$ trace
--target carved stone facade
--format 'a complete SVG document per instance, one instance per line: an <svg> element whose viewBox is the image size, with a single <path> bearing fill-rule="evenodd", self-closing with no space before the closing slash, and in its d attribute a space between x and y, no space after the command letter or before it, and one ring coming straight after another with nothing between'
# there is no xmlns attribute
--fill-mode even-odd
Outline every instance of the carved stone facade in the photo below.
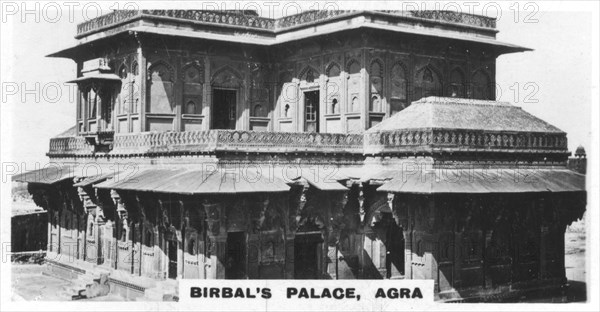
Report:
<svg viewBox="0 0 600 312"><path fill-rule="evenodd" d="M408 106L412 102L428 96L447 96L489 100L495 97L495 58L507 50L476 42L424 37L401 33L385 32L365 27L350 32L341 31L333 36L316 36L263 45L212 40L211 36L196 38L160 35L153 32L133 32L113 35L118 44L102 39L91 49L61 51L54 55L69 57L77 62L79 73L85 75L86 63L97 58L103 59L107 69L119 77L120 81L105 82L100 90L98 82L79 82L81 96L78 100L78 134L102 132L128 133L178 131L204 131L212 129L295 132L314 131L324 133L361 133ZM79 25L84 29L102 29L114 23L132 24L136 19L167 17L186 23L188 19L200 19L223 26L241 23L250 29L274 26L272 22L265 22L259 17L233 13L182 11L140 11L136 12L115 12ZM274 24L294 29L292 24L317 22L326 24L321 15L348 19L360 13L354 12L324 11L280 19ZM362 12L409 23L416 17L436 21L457 18L441 14L424 17L415 12ZM466 24L481 24L482 17L461 20Z"/></svg>
<svg viewBox="0 0 600 312"><path fill-rule="evenodd" d="M580 217L585 209L585 182L581 175L564 171L569 153L565 133L507 103L494 102L495 60L498 55L527 49L495 43L495 20L450 12L379 12L319 11L273 20L236 12L182 11L120 11L78 25L78 36L97 42L92 48L86 44L53 55L72 58L78 65L80 93L75 130L51 141L48 155L55 163L75 167L73 175L40 180L26 174L15 179L29 183L36 203L48 211L48 254L64 267L63 256L74 260L68 265L93 272L99 268L117 272L112 282L145 292L144 279L351 279L433 279L438 300L494 300L495 295L558 286L564 282L563 237L566 225ZM544 183L521 184L516 180L487 181L485 175L504 168L516 172L522 167L544 169ZM419 166L461 172L473 167L484 171L468 181L428 180L431 174ZM383 20L421 29L423 35L403 32L391 24L385 31L370 24ZM105 60L95 76L89 75L89 62L97 58ZM437 26L461 36L431 37ZM99 82L109 94L99 98L93 93ZM328 34L305 35L306 26ZM341 21L357 27L350 31L335 23ZM406 164L418 164L407 176ZM101 174L89 174L90 165Z"/></svg>

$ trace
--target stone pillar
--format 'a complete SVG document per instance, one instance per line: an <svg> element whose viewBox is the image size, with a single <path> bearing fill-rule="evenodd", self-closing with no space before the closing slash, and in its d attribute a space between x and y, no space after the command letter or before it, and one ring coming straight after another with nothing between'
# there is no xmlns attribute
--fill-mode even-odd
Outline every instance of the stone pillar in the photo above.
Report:
<svg viewBox="0 0 600 312"><path fill-rule="evenodd" d="M339 92L339 102L338 102L340 114L340 127L343 132L346 132L348 128L347 125L347 119L346 115L348 111L349 100L348 97L348 80L349 76L345 69L344 63L340 63L341 69L340 67L341 72L339 78L339 84L338 88Z"/></svg>
<svg viewBox="0 0 600 312"><path fill-rule="evenodd" d="M128 226L127 222L128 214L123 203L119 194L115 190L111 190L110 195L116 207L117 217L115 224L116 231L114 231L115 235L114 254L114 268L118 269L119 265L118 264L123 256L119 251L119 235L121 234L118 227L124 227L128 232L127 226Z"/></svg>
<svg viewBox="0 0 600 312"><path fill-rule="evenodd" d="M295 246L294 242L295 238L295 233L286 233L285 238L285 258L284 279L294 279L294 272L295 266L294 268L295 258Z"/></svg>
<svg viewBox="0 0 600 312"><path fill-rule="evenodd" d="M209 261L207 269L207 279L225 279L225 269L223 261L226 261L226 243L227 235L225 227L221 224L224 211L221 203L206 199L203 203L203 206L205 210L207 225L208 253L207 257Z"/></svg>
<svg viewBox="0 0 600 312"><path fill-rule="evenodd" d="M294 200L295 205L285 205L284 217L286 217L285 236L285 262L284 277L287 279L295 279L295 240L300 221L302 217L301 215L307 202L308 183L306 183L301 186L300 192L293 192Z"/></svg>
<svg viewBox="0 0 600 312"><path fill-rule="evenodd" d="M540 258L539 277L540 279L544 279L548 276L547 267L547 265L546 244L548 244L548 240L549 230L548 226L541 224L540 227L539 231L540 235L540 244L539 248L540 248L539 260Z"/></svg>
<svg viewBox="0 0 600 312"><path fill-rule="evenodd" d="M204 74L202 94L202 112L205 117L203 121L202 129L205 131L210 130L210 126L212 122L211 118L212 98L211 75L211 65L209 60L207 57L203 58L204 62Z"/></svg>
<svg viewBox="0 0 600 312"><path fill-rule="evenodd" d="M96 234L95 220L96 210L96 205L92 201L89 195L83 187L78 187L77 189L79 198L83 204L85 213L85 233L83 243L84 245L83 250L83 254L82 258L87 261L97 263L98 253L97 247L98 237ZM93 233L88 233L89 229L89 224L90 220L94 220L94 226Z"/></svg>
<svg viewBox="0 0 600 312"><path fill-rule="evenodd" d="M147 99L146 95L147 93L148 75L147 70L148 62L141 43L140 42L137 51L138 64L139 76L139 85L137 89L140 93L139 98L139 111L134 113L139 113L139 121L140 129L134 129L133 133L134 132L142 132L146 131L146 121Z"/></svg>

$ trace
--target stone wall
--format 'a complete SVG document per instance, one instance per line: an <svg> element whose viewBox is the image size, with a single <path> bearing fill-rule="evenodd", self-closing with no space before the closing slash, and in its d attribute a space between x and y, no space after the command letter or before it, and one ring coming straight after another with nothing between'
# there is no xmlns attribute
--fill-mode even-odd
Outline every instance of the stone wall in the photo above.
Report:
<svg viewBox="0 0 600 312"><path fill-rule="evenodd" d="M48 237L47 232L47 214L45 210L41 212L37 212L15 215L11 216L11 252L21 252L46 250L47 240Z"/></svg>
<svg viewBox="0 0 600 312"><path fill-rule="evenodd" d="M360 133L406 107L413 101L432 95L484 99L495 99L495 51L451 40L431 40L407 35L382 33L371 30L358 30L351 33L345 32L287 43L272 47L263 47L198 39L190 39L141 34L123 41L119 49L102 45L93 53L78 62L78 71L82 70L83 61L101 55L107 58L110 69L122 78L111 99L113 108L110 127L117 133L153 131L193 131L214 129L217 125L213 113L227 114L233 123L229 128L242 130L296 132L313 131L305 125L308 112L305 104L310 92L318 92L315 122L319 124L319 132L336 133ZM86 104L86 97L92 96L90 89L82 86L77 115L79 133L96 131L103 121L93 115L93 108ZM215 90L234 91L235 101L227 112L219 110L214 98Z"/></svg>

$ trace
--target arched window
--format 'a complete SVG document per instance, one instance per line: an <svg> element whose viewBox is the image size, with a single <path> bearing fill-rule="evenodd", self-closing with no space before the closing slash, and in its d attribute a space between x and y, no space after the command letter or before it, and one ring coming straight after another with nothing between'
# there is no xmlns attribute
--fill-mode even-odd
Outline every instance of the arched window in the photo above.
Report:
<svg viewBox="0 0 600 312"><path fill-rule="evenodd" d="M478 70L472 77L472 95L473 99L492 100L492 89L491 80L487 74L481 70Z"/></svg>
<svg viewBox="0 0 600 312"><path fill-rule="evenodd" d="M377 94L373 94L375 95L372 95L370 103L370 111L373 112L380 112L382 111L381 102L380 96Z"/></svg>
<svg viewBox="0 0 600 312"><path fill-rule="evenodd" d="M129 82L127 69L125 65L126 64L122 64L118 71L118 74L121 79L121 89L118 98L118 102L119 100L117 112L120 115L124 115L129 113L129 109L131 94L130 86ZM121 132L126 132L127 126L126 129L117 129Z"/></svg>
<svg viewBox="0 0 600 312"><path fill-rule="evenodd" d="M127 79L128 74L127 69L125 65L126 64L122 64L119 68L118 72L118 76L122 79Z"/></svg>
<svg viewBox="0 0 600 312"><path fill-rule="evenodd" d="M309 69L306 74L306 76L305 80L308 82L314 82L314 74L312 70L310 69Z"/></svg>
<svg viewBox="0 0 600 312"><path fill-rule="evenodd" d="M188 101L188 102L185 107L185 114L196 114L196 104L192 101Z"/></svg>
<svg viewBox="0 0 600 312"><path fill-rule="evenodd" d="M460 70L456 69L451 72L450 77L449 85L447 89L447 96L452 97L456 97L463 98L465 93L464 90L465 89L464 82L464 76Z"/></svg>
<svg viewBox="0 0 600 312"><path fill-rule="evenodd" d="M202 109L201 106L202 101L203 81L204 83L203 70L199 66L191 65L183 69L183 76L184 88L183 93L184 99L184 103L187 103L185 113L188 114L200 114Z"/></svg>
<svg viewBox="0 0 600 312"><path fill-rule="evenodd" d="M435 70L429 66L425 66L416 73L415 82L415 100L431 96L440 96L442 93L442 85L441 80L439 76Z"/></svg>
<svg viewBox="0 0 600 312"><path fill-rule="evenodd" d="M357 96L355 96L352 98L351 105L351 111L354 112L359 111L359 101Z"/></svg>
<svg viewBox="0 0 600 312"><path fill-rule="evenodd" d="M148 85L148 112L153 113L166 113L170 114L173 113L175 105L172 97L173 95L173 71L167 64L160 62L150 67L148 75L149 82Z"/></svg>
<svg viewBox="0 0 600 312"><path fill-rule="evenodd" d="M371 65L371 68L370 75L376 77L382 77L382 68L381 64L379 60L375 60Z"/></svg>
<svg viewBox="0 0 600 312"><path fill-rule="evenodd" d="M90 222L88 226L88 235L89 237L93 237L94 235L94 223L92 222Z"/></svg>
<svg viewBox="0 0 600 312"><path fill-rule="evenodd" d="M408 105L407 96L407 89L408 83L405 69L400 63L396 63L392 68L390 77L391 81L391 89L390 106L390 110L392 115L404 109Z"/></svg>
<svg viewBox="0 0 600 312"><path fill-rule="evenodd" d="M371 64L370 75L370 86L371 100L369 104L369 110L372 112L384 112L384 108L382 107L381 103L383 84L383 78L382 65L378 59Z"/></svg>
<svg viewBox="0 0 600 312"><path fill-rule="evenodd" d="M287 118L291 116L290 108L292 103L296 103L297 99L296 89L296 85L292 81L292 76L288 71L282 72L279 76L279 90L278 99L280 107L279 115L284 118Z"/></svg>
<svg viewBox="0 0 600 312"><path fill-rule="evenodd" d="M347 66L347 70L348 74L352 74L351 75L360 73L361 67L359 62L353 59L353 60L350 61Z"/></svg>
<svg viewBox="0 0 600 312"><path fill-rule="evenodd" d="M305 82L310 83L314 82L315 78L319 75L312 67L308 66L301 71L299 75L299 79L302 80L307 81Z"/></svg>
<svg viewBox="0 0 600 312"><path fill-rule="evenodd" d="M253 116L258 117L266 117L266 112L264 110L262 105L258 104L254 106L253 112Z"/></svg>
<svg viewBox="0 0 600 312"><path fill-rule="evenodd" d="M337 98L333 98L335 99L332 99L330 109L330 114L339 114L339 109L338 102Z"/></svg>
<svg viewBox="0 0 600 312"><path fill-rule="evenodd" d="M139 67L137 62L134 62L132 66L132 73L134 76L138 76L139 74Z"/></svg>
<svg viewBox="0 0 600 312"><path fill-rule="evenodd" d="M331 78L340 76L341 71L339 66L337 64L333 63L331 64L330 64L327 70L326 75Z"/></svg>
<svg viewBox="0 0 600 312"><path fill-rule="evenodd" d="M99 101L99 97L98 97L95 89L93 88L89 88L89 90L87 93L88 113L88 118L91 119L95 119L97 116L97 101Z"/></svg>

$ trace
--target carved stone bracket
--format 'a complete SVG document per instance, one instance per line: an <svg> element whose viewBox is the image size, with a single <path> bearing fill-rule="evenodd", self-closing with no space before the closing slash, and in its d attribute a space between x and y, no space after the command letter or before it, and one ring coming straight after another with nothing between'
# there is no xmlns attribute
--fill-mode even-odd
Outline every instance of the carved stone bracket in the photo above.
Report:
<svg viewBox="0 0 600 312"><path fill-rule="evenodd" d="M205 199L202 204L204 209L205 209L206 219L208 227L208 234L212 236L218 236L221 232L221 227L222 205L219 203L215 202L208 199Z"/></svg>
<svg viewBox="0 0 600 312"><path fill-rule="evenodd" d="M296 212L295 219L293 227L293 231L296 231L299 226L301 225L301 220L302 222L304 208L305 208L308 201L308 197L309 185L308 183L303 183L303 187L301 193L298 205L298 208Z"/></svg>
<svg viewBox="0 0 600 312"><path fill-rule="evenodd" d="M78 187L77 189L78 195L81 201L86 212L89 213L95 217L98 215L98 210L102 210L95 204L93 196L94 198L95 193L89 195L88 190L87 190L83 187Z"/></svg>
<svg viewBox="0 0 600 312"><path fill-rule="evenodd" d="M396 206L394 205L394 201L396 197L396 194L391 192L387 194L387 196L389 209L392 211L392 215L396 224L404 229L407 229L408 225L408 221L405 209L406 209L406 205L402 205L402 207Z"/></svg>
<svg viewBox="0 0 600 312"><path fill-rule="evenodd" d="M116 207L117 215L122 221L125 221L128 217L128 212L122 199L118 192L115 190L111 190L110 194Z"/></svg>
<svg viewBox="0 0 600 312"><path fill-rule="evenodd" d="M330 217L327 223L328 227L329 237L329 245L334 246L338 243L340 239L341 233L346 227L344 212L344 208L348 201L348 193L349 192L345 191L340 194L336 194L332 199L330 207L331 206Z"/></svg>
<svg viewBox="0 0 600 312"><path fill-rule="evenodd" d="M145 209L142 209L143 206L142 201L142 196L141 198L140 194L136 194L135 196L136 208L138 209L136 209L141 221L146 221L147 219L146 213Z"/></svg>
<svg viewBox="0 0 600 312"><path fill-rule="evenodd" d="M252 208L250 212L250 217L252 221L251 226L251 231L254 233L258 233L263 227L264 223L266 219L266 213L270 203L270 196L267 195L260 199Z"/></svg>
<svg viewBox="0 0 600 312"><path fill-rule="evenodd" d="M359 192L358 198L359 206L359 214L361 223L365 222L366 210L365 212L364 202L365 198L364 195L363 188L362 184L358 184Z"/></svg>
<svg viewBox="0 0 600 312"><path fill-rule="evenodd" d="M42 187L35 186L34 184L29 183L28 186L28 191L32 196L32 198L35 204L40 207L49 211L52 210L51 201L51 197L50 193L46 188Z"/></svg>

